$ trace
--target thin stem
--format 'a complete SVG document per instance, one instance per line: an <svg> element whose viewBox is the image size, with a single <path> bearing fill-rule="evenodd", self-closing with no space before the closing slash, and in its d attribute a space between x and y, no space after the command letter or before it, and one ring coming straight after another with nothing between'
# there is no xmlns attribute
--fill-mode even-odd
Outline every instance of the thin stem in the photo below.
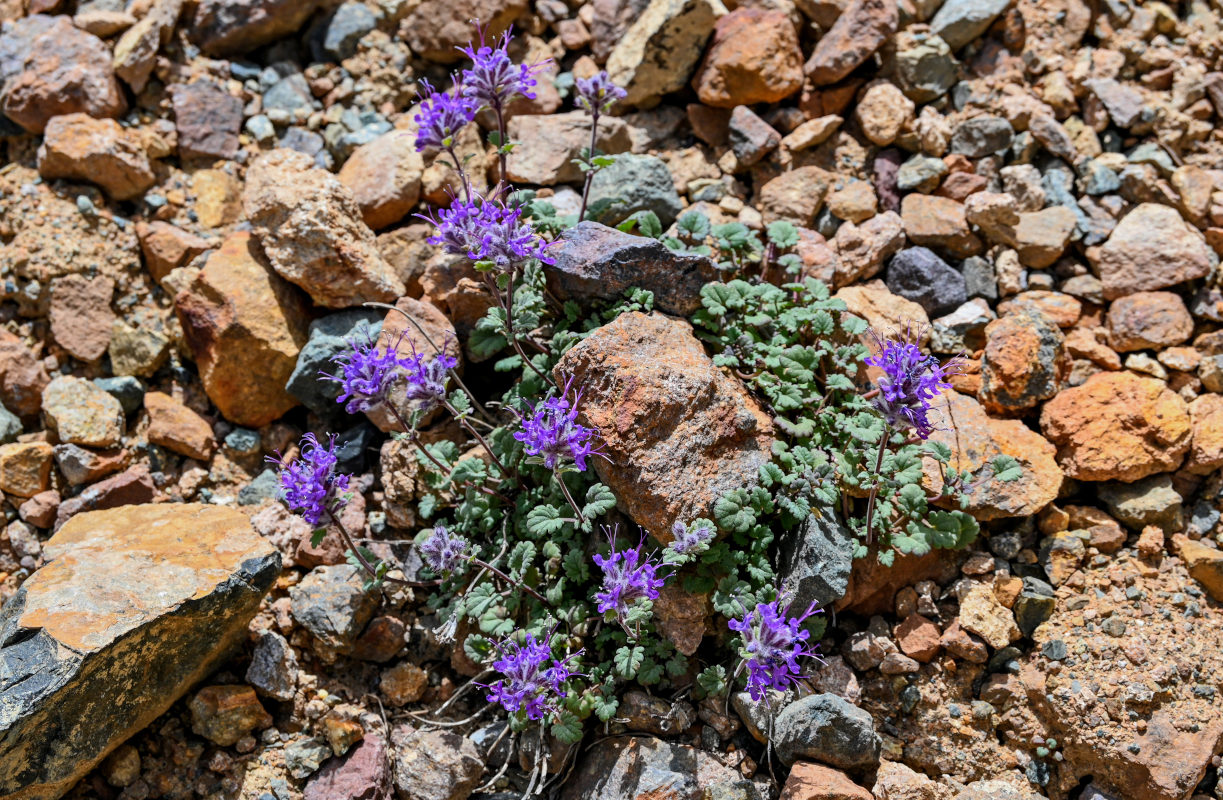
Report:
<svg viewBox="0 0 1223 800"><path fill-rule="evenodd" d="M582 510L576 503L562 477L561 474L554 472L553 475L560 486L564 495L577 516L579 523L585 521L585 517Z"/></svg>
<svg viewBox="0 0 1223 800"><path fill-rule="evenodd" d="M430 461L445 475L450 475L450 469L437 460L417 438L417 430L415 426L407 423L392 402L388 401L385 405L403 429L403 432L409 436L409 441Z"/></svg>
<svg viewBox="0 0 1223 800"><path fill-rule="evenodd" d="M498 194L508 183L507 168L508 152L505 147L507 140L507 132L503 109L500 102L495 102L492 106L496 115L499 135L498 149L499 169Z"/></svg>
<svg viewBox="0 0 1223 800"><path fill-rule="evenodd" d="M461 414L447 401L443 401L443 406L459 423L465 430L475 438L488 454L503 476L507 478L511 477L511 473L502 463L483 436L466 420L465 416Z"/></svg>
<svg viewBox="0 0 1223 800"><path fill-rule="evenodd" d="M446 148L453 161L456 172L460 178L463 189L466 202L471 203L471 190L466 172L462 167L453 146Z"/></svg>
<svg viewBox="0 0 1223 800"><path fill-rule="evenodd" d="M327 516L340 533L349 551L353 553L361 567L373 578L397 585L408 586L427 586L432 584L414 582L387 576L379 576L376 568L366 558L338 518L331 510L327 509Z"/></svg>
<svg viewBox="0 0 1223 800"><path fill-rule="evenodd" d="M492 573L508 583L512 586L516 586L542 602L550 606L552 605L544 596L534 589L522 582L511 577L504 572L479 558L473 556L469 559L475 565Z"/></svg>
<svg viewBox="0 0 1223 800"><path fill-rule="evenodd" d="M595 171L593 161L596 146L599 115L597 105L592 110L592 119L590 144L587 156L587 164L588 168L585 178L580 209L578 217L578 223L584 221L588 203L588 199Z"/></svg>
<svg viewBox="0 0 1223 800"><path fill-rule="evenodd" d="M890 430L886 428L881 437L874 470L876 476L869 495L866 516L866 544L871 544L873 535L872 530L872 521L879 484L879 475Z"/></svg>
<svg viewBox="0 0 1223 800"><path fill-rule="evenodd" d="M513 321L514 286L515 268L511 267L508 276L508 286L504 306L506 314L507 337L515 350L526 365L547 384L552 382L549 378L541 372L525 354L514 330Z"/></svg>

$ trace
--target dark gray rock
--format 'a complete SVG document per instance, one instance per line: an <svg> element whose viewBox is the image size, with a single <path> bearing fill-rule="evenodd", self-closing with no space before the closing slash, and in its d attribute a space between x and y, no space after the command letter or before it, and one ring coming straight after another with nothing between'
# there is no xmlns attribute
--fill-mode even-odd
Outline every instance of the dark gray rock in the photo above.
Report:
<svg viewBox="0 0 1223 800"><path fill-rule="evenodd" d="M966 294L970 299L979 297L995 303L998 299L998 290L996 274L993 264L985 258L974 256L965 260L961 266L961 272L964 277Z"/></svg>
<svg viewBox="0 0 1223 800"><path fill-rule="evenodd" d="M283 636L271 630L262 630L253 651L250 665L246 673L246 681L262 694L277 700L288 701L293 699L297 679L298 665L295 653Z"/></svg>
<svg viewBox="0 0 1223 800"><path fill-rule="evenodd" d="M639 211L651 211L657 216L663 228L669 228L684 207L676 191L670 171L665 163L656 156L624 154L616 157L614 163L596 173L591 185L590 204L605 200L614 201L608 211L603 214L601 221L614 225Z"/></svg>
<svg viewBox="0 0 1223 800"><path fill-rule="evenodd" d="M1051 616L1056 606L1056 599L1051 596L1024 590L1015 601L1014 612L1017 625L1024 636L1031 637L1036 628Z"/></svg>
<svg viewBox="0 0 1223 800"><path fill-rule="evenodd" d="M1093 196L1108 194L1118 191L1121 186L1121 180L1117 173L1096 159L1089 159L1081 164L1078 169L1080 174L1080 185L1084 193Z"/></svg>
<svg viewBox="0 0 1223 800"><path fill-rule="evenodd" d="M941 159L920 154L915 154L902 164L897 174L897 188L905 192L915 191L922 193L928 193L934 191L948 170L946 163Z"/></svg>
<svg viewBox="0 0 1223 800"><path fill-rule="evenodd" d="M935 15L930 24L932 31L946 41L953 51L958 50L984 33L992 23L1010 4L1011 0L947 0Z"/></svg>
<svg viewBox="0 0 1223 800"><path fill-rule="evenodd" d="M773 739L777 754L785 764L791 764L802 757L842 769L870 768L878 764L882 741L876 733L873 719L868 712L833 694L816 694L798 700L786 706L776 718Z"/></svg>
<svg viewBox="0 0 1223 800"><path fill-rule="evenodd" d="M601 224L587 221L565 231L560 237L561 245L552 249L555 265L544 265L549 288L561 299L582 303L594 300L615 301L630 287L637 287L654 292L656 309L686 318L700 308L699 291L704 284L718 278L717 266L708 257L674 252L657 240L624 233Z"/></svg>
<svg viewBox="0 0 1223 800"><path fill-rule="evenodd" d="M1221 517L1219 510L1209 503L1204 501L1195 503L1190 513L1188 524L1188 532L1204 536L1209 535L1214 529Z"/></svg>
<svg viewBox="0 0 1223 800"><path fill-rule="evenodd" d="M924 247L912 247L898 253L889 264L886 276L885 283L892 292L921 305L930 317L938 317L955 310L968 300L964 275L950 266L932 251Z"/></svg>
<svg viewBox="0 0 1223 800"><path fill-rule="evenodd" d="M970 158L978 158L1003 152L1010 147L1014 137L1014 129L1006 119L994 116L982 116L967 120L959 125L953 133L950 144L951 152L962 154Z"/></svg>
<svg viewBox="0 0 1223 800"><path fill-rule="evenodd" d="M235 429L226 435L224 441L225 446L237 456L251 456L259 454L262 449L261 439L257 431L240 427Z"/></svg>
<svg viewBox="0 0 1223 800"><path fill-rule="evenodd" d="M748 167L758 162L780 144L781 136L778 132L746 106L738 106L732 111L728 131L728 138L733 152L740 166Z"/></svg>
<svg viewBox="0 0 1223 800"><path fill-rule="evenodd" d="M145 389L141 382L136 377L130 376L99 378L94 379L94 384L117 399L126 414L131 414L142 407Z"/></svg>
<svg viewBox="0 0 1223 800"><path fill-rule="evenodd" d="M561 794L562 800L624 800L628 798L665 798L669 800L703 800L712 797L740 800L763 800L753 785L703 751L692 747L647 737L629 737L608 740L585 753Z"/></svg>
<svg viewBox="0 0 1223 800"><path fill-rule="evenodd" d="M383 314L373 309L350 309L326 316L311 323L307 342L300 351L296 365L285 387L286 391L315 413L327 418L342 416L344 410L337 401L342 387L336 382L320 378L320 372L338 374L340 367L332 360L350 350L349 340L355 338L360 341L376 341L381 329Z"/></svg>
<svg viewBox="0 0 1223 800"><path fill-rule="evenodd" d="M1182 497L1175 489L1170 474L1158 474L1130 483L1113 483L1101 484L1097 488L1099 498L1108 508L1111 514L1123 524L1133 530L1140 531L1148 525L1158 526L1168 533L1178 532L1183 528Z"/></svg>
<svg viewBox="0 0 1223 800"><path fill-rule="evenodd" d="M331 60L340 61L353 55L356 51L359 40L376 27L377 18L367 5L357 2L348 2L339 6L327 23L321 39L321 52L324 57L317 60Z"/></svg>
<svg viewBox="0 0 1223 800"><path fill-rule="evenodd" d="M813 601L823 608L843 597L847 589L856 542L854 536L841 524L834 510L827 509L820 513L814 513L802 524L792 530L781 533L778 544L778 576L780 584L793 593L791 603L796 612L805 610Z"/></svg>
<svg viewBox="0 0 1223 800"><path fill-rule="evenodd" d="M121 457L119 450L96 451L73 444L61 444L54 447L54 456L58 469L70 486L77 486L95 481L104 476L120 470L126 465L126 460Z"/></svg>
<svg viewBox="0 0 1223 800"><path fill-rule="evenodd" d="M290 588L290 612L293 619L307 630L324 646L340 652L348 651L378 607L378 596L363 589L364 573L352 565L318 566L297 585Z"/></svg>

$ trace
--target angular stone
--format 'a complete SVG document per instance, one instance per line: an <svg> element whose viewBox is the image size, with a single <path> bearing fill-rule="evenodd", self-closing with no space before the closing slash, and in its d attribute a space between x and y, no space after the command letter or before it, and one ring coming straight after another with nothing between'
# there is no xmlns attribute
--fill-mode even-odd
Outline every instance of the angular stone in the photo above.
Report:
<svg viewBox="0 0 1223 800"><path fill-rule="evenodd" d="M451 63L464 58L457 48L467 45L473 38L471 20L478 19L485 31L485 40L489 41L501 35L528 7L526 0L422 0L405 18L400 27L401 35L414 53L432 62Z"/></svg>
<svg viewBox="0 0 1223 800"><path fill-rule="evenodd" d="M298 664L294 651L285 638L275 631L263 630L259 635L251 656L251 662L246 673L246 681L261 693L276 700L283 701L293 700L297 680Z"/></svg>
<svg viewBox="0 0 1223 800"><path fill-rule="evenodd" d="M624 33L607 59L606 69L613 81L627 91L624 104L644 108L656 106L662 96L683 88L688 81L713 31L715 21L724 7L713 0L652 0Z"/></svg>
<svg viewBox="0 0 1223 800"><path fill-rule="evenodd" d="M1200 583L1210 597L1219 602L1223 602L1223 552L1217 548L1210 547L1181 535L1173 536L1173 542L1191 577Z"/></svg>
<svg viewBox="0 0 1223 800"><path fill-rule="evenodd" d="M224 747L232 746L240 739L255 729L269 727L273 720L262 706L251 687L243 685L207 686L194 696L189 704L192 721L192 731L217 745Z"/></svg>
<svg viewBox="0 0 1223 800"><path fill-rule="evenodd" d="M307 630L326 647L342 652L351 648L358 635L376 611L378 603L377 595L363 588L363 571L346 563L341 565L317 567L298 584L290 588L292 618Z"/></svg>
<svg viewBox="0 0 1223 800"><path fill-rule="evenodd" d="M927 663L935 657L941 648L941 632L935 623L918 613L911 613L893 629L897 643L904 654L922 663Z"/></svg>
<svg viewBox="0 0 1223 800"><path fill-rule="evenodd" d="M921 337L918 343L924 345L929 319L920 305L891 293L881 281L876 280L862 285L849 286L839 290L834 296L845 303L848 311L863 318L871 328L889 335L898 334L911 327Z"/></svg>
<svg viewBox="0 0 1223 800"><path fill-rule="evenodd" d="M713 37L692 83L702 103L713 107L730 108L740 105L777 102L797 92L803 84L802 56L795 27L785 12L751 7L741 7L718 19L714 27Z"/></svg>
<svg viewBox="0 0 1223 800"><path fill-rule="evenodd" d="M154 69L158 52L163 45L168 43L184 5L184 0L156 0L137 22L124 33L115 44L112 62L116 73L138 94L143 92Z"/></svg>
<svg viewBox="0 0 1223 800"><path fill-rule="evenodd" d="M151 503L155 496L155 490L148 467L143 464L139 464L121 473L95 483L79 494L62 502L57 510L55 528L59 528L76 515L84 512L110 509L124 506Z"/></svg>
<svg viewBox="0 0 1223 800"><path fill-rule="evenodd" d="M958 50L984 33L992 23L1010 4L1010 0L946 0L930 22L931 30L947 42L953 51Z"/></svg>
<svg viewBox="0 0 1223 800"><path fill-rule="evenodd" d="M914 117L915 106L896 85L883 80L878 80L869 85L861 95L855 110L855 115L867 139L882 148L893 143L904 128Z"/></svg>
<svg viewBox="0 0 1223 800"><path fill-rule="evenodd" d="M980 158L1001 153L1010 147L1014 137L1014 128L1005 118L994 116L978 116L960 123L953 134L950 143L951 152L964 155L971 159Z"/></svg>
<svg viewBox="0 0 1223 800"><path fill-rule="evenodd" d="M28 579L0 613L0 728L10 745L0 755L0 797L58 798L114 748L165 712L184 692L214 670L245 637L247 625L281 568L277 550L253 532L244 514L217 506L165 504L130 507L79 515L43 545L48 564Z"/></svg>
<svg viewBox="0 0 1223 800"><path fill-rule="evenodd" d="M393 784L390 766L392 759L385 741L382 737L368 733L344 757L327 761L318 773L309 779L303 791L303 800L389 800L393 795Z"/></svg>
<svg viewBox="0 0 1223 800"><path fill-rule="evenodd" d="M143 399L150 420L147 435L149 441L175 452L200 461L208 461L216 448L216 440L210 423L199 414L171 396L161 392L148 392Z"/></svg>
<svg viewBox="0 0 1223 800"><path fill-rule="evenodd" d="M209 249L211 243L197 235L164 221L157 220L137 223L136 230L144 257L144 262L154 280L160 284L172 270L187 264L197 256Z"/></svg>
<svg viewBox="0 0 1223 800"><path fill-rule="evenodd" d="M1193 427L1193 436L1189 453L1185 463L1185 469L1196 474L1208 474L1223 466L1223 396L1212 393L1200 396L1188 405Z"/></svg>
<svg viewBox="0 0 1223 800"><path fill-rule="evenodd" d="M1115 125L1123 129L1128 129L1141 120L1143 109L1148 104L1143 94L1135 88L1112 78L1090 78L1082 83L1099 100Z"/></svg>
<svg viewBox="0 0 1223 800"><path fill-rule="evenodd" d="M787 588L792 608L804 610L813 603L825 608L841 598L846 594L853 563L854 538L839 520L837 512L830 508L813 513L805 522L789 531L778 532L778 577Z"/></svg>
<svg viewBox="0 0 1223 800"><path fill-rule="evenodd" d="M949 198L918 194L909 194L904 197L901 204L901 214L906 235L914 243L942 250L956 257L963 258L978 254L982 249L982 242L971 230L966 219L964 205Z"/></svg>
<svg viewBox="0 0 1223 800"><path fill-rule="evenodd" d="M597 172L591 184L589 199L591 204L606 200L611 201L611 205L599 219L615 226L636 212L653 212L658 218L664 230L669 228L683 208L671 174L665 162L655 156L645 155L621 154L610 166Z"/></svg>
<svg viewBox="0 0 1223 800"><path fill-rule="evenodd" d="M964 277L930 250L923 247L913 247L902 251L893 258L889 265L885 282L893 293L920 304L931 317L943 315L961 306L967 299Z"/></svg>
<svg viewBox="0 0 1223 800"><path fill-rule="evenodd" d="M373 233L362 221L359 209L349 189L331 173L313 166L313 161L304 154L281 148L257 158L248 171L243 203L253 231L271 265L280 276L306 290L317 304L338 309L370 301L393 302L406 291L401 281L377 251Z"/></svg>
<svg viewBox="0 0 1223 800"><path fill-rule="evenodd" d="M188 29L189 36L209 55L221 56L246 52L297 31L322 3L316 0L202 0L197 6Z"/></svg>
<svg viewBox="0 0 1223 800"><path fill-rule="evenodd" d="M1115 300L1109 307L1107 318L1110 345L1118 352L1128 352L1146 349L1160 349L1185 342L1193 334L1194 322L1180 296L1171 292L1137 292Z"/></svg>
<svg viewBox="0 0 1223 800"><path fill-rule="evenodd" d="M544 186L581 181L584 176L573 162L590 143L589 116L582 110L550 115L518 115L509 120L508 135L517 145L508 160L507 173L511 181ZM613 155L628 151L632 145L629 126L619 117L602 117L597 134L596 149Z"/></svg>
<svg viewBox="0 0 1223 800"><path fill-rule="evenodd" d="M817 166L802 166L782 173L764 184L759 191L759 206L766 223L783 219L804 227L812 225L816 215L820 210L831 182L832 174Z"/></svg>
<svg viewBox="0 0 1223 800"><path fill-rule="evenodd" d="M874 800L871 792L855 783L843 772L812 763L800 762L793 766L782 790L779 800Z"/></svg>
<svg viewBox="0 0 1223 800"><path fill-rule="evenodd" d="M1018 224L1015 229L1015 246L1022 264L1033 269L1043 269L1054 265L1064 252L1076 228L1077 218L1073 211L1063 206L1054 206L1040 211L1020 214Z"/></svg>
<svg viewBox="0 0 1223 800"><path fill-rule="evenodd" d="M605 441L607 458L594 458L595 470L621 501L623 510L661 541L670 541L673 522L713 516L713 503L725 492L756 484L759 466L771 458L772 422L738 382L716 368L686 322L658 314L625 313L569 350L552 372L561 383L571 377L584 393L580 420L597 430Z"/></svg>
<svg viewBox="0 0 1223 800"><path fill-rule="evenodd" d="M243 120L243 102L210 81L197 81L189 84L175 84L171 90L180 157L184 159L234 159L239 149L239 135Z"/></svg>
<svg viewBox="0 0 1223 800"><path fill-rule="evenodd" d="M728 138L737 166L745 168L754 165L780 145L781 136L776 130L746 106L741 105L735 107L732 112L728 126Z"/></svg>
<svg viewBox="0 0 1223 800"><path fill-rule="evenodd" d="M1003 413L1021 412L1057 394L1069 366L1065 351L1065 337L1056 324L1032 305L1019 303L1012 312L988 324L985 329L986 344L981 363L981 387L978 396L988 409Z"/></svg>
<svg viewBox="0 0 1223 800"><path fill-rule="evenodd" d="M284 389L307 337L307 304L299 291L272 272L248 231L232 234L210 258L188 289L175 298L176 309L186 339L195 358L207 394L225 418L240 425L259 427L279 418L297 403Z"/></svg>
<svg viewBox="0 0 1223 800"><path fill-rule="evenodd" d="M0 490L7 494L19 497L32 497L46 490L48 486L53 453L52 446L44 442L19 442L0 446Z"/></svg>
<svg viewBox="0 0 1223 800"><path fill-rule="evenodd" d="M408 724L400 724L392 729L391 739L394 750L394 778L399 800L465 800L479 784L484 764L474 743L468 738L447 730L418 731Z"/></svg>
<svg viewBox="0 0 1223 800"><path fill-rule="evenodd" d="M359 147L351 154L338 174L338 178L352 193L366 225L375 230L384 228L400 220L412 210L420 195L421 180L425 167L423 157L416 149L414 133L406 130L393 130Z"/></svg>
<svg viewBox="0 0 1223 800"><path fill-rule="evenodd" d="M384 313L377 309L352 309L325 316L310 323L308 340L298 355L296 365L285 386L286 391L321 417L334 417L343 409L337 400L342 391L341 383L320 379L320 372L337 375L341 365L333 359L351 351L351 340L360 343L377 340L381 330Z"/></svg>
<svg viewBox="0 0 1223 800"><path fill-rule="evenodd" d="M1206 276L1210 271L1213 258L1209 247L1199 232L1184 221L1175 208L1154 203L1142 203L1134 208L1119 221L1106 242L1097 249L1089 249L1088 254L1103 284L1104 297L1115 300L1135 292L1159 289Z"/></svg>
<svg viewBox="0 0 1223 800"><path fill-rule="evenodd" d="M741 775L718 762L711 754L696 748L648 737L623 737L610 739L604 747L594 748L584 754L571 779L565 783L560 796L563 800L623 800L627 798L657 798L661 800L702 800L707 797L718 797L741 781ZM737 799L743 795L729 794Z"/></svg>
<svg viewBox="0 0 1223 800"><path fill-rule="evenodd" d="M111 278L101 274L89 280L79 273L55 278L51 284L50 322L52 333L59 344L73 356L85 362L96 362L105 354L110 343L112 326L116 318L110 306L115 284Z"/></svg>
<svg viewBox="0 0 1223 800"><path fill-rule="evenodd" d="M874 54L897 30L898 14L895 0L852 0L844 9L836 21L819 40L803 70L815 86L831 85L844 78Z"/></svg>
<svg viewBox="0 0 1223 800"><path fill-rule="evenodd" d="M561 244L550 251L556 264L543 266L549 287L560 300L573 300L584 303L593 300L613 302L621 298L626 290L636 286L654 293L656 308L686 318L700 308L700 289L707 283L717 280L717 267L708 257L678 253L667 248L655 239L627 234L595 222L585 221L563 232L560 237Z"/></svg>
<svg viewBox="0 0 1223 800"><path fill-rule="evenodd" d="M39 412L42 402L42 393L50 379L42 363L19 338L6 330L0 330L0 398L5 408L22 417L31 417Z"/></svg>
<svg viewBox="0 0 1223 800"><path fill-rule="evenodd" d="M1157 474L1129 483L1112 483L1101 485L1097 490L1100 500L1107 506L1110 513L1125 526L1135 531L1143 531L1149 526L1158 526L1168 531L1178 530L1183 527L1182 505L1183 497L1174 487L1171 477L1166 474Z"/></svg>
<svg viewBox="0 0 1223 800"><path fill-rule="evenodd" d="M887 211L858 224L846 222L838 228L834 239L837 257L834 279L834 287L841 287L874 277L882 268L887 259L904 247L906 239L901 216L892 211ZM926 316L923 308L922 315Z"/></svg>
<svg viewBox="0 0 1223 800"><path fill-rule="evenodd" d="M38 151L38 170L44 178L91 182L99 186L114 200L129 200L140 196L155 183L156 178L142 142L138 136L111 119L96 119L84 113L74 113L52 118L46 125L43 142Z"/></svg>
<svg viewBox="0 0 1223 800"><path fill-rule="evenodd" d="M874 721L869 713L834 695L828 694L814 694L786 705L778 715L774 724L773 741L782 762L789 764L801 758L811 759L841 769L869 768L878 763L881 747L881 738L875 733Z"/></svg>
<svg viewBox="0 0 1223 800"><path fill-rule="evenodd" d="M992 586L986 583L975 583L960 600L959 622L963 629L979 636L996 650L1007 646L1021 635L1010 610L1001 604L998 600Z"/></svg>
<svg viewBox="0 0 1223 800"><path fill-rule="evenodd" d="M50 382L43 392L43 409L45 421L61 442L83 445L89 447L108 447L119 443L125 431L125 415L118 401L90 381L70 376L61 376Z"/></svg>
<svg viewBox="0 0 1223 800"><path fill-rule="evenodd" d="M70 486L76 486L95 481L126 467L130 457L127 450L98 451L86 449L73 444L61 444L54 447L56 466Z"/></svg>

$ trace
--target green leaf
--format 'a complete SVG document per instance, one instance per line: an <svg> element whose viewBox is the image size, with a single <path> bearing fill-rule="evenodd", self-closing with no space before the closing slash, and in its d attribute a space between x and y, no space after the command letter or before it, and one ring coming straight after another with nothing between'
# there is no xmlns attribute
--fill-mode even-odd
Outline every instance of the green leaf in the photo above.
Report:
<svg viewBox="0 0 1223 800"><path fill-rule="evenodd" d="M727 688L727 669L721 665L713 665L702 670L697 677L697 684L707 696L716 697L723 695Z"/></svg>
<svg viewBox="0 0 1223 800"><path fill-rule="evenodd" d="M560 741L565 744L576 744L581 741L583 734L582 721L572 711L563 710L558 713L556 720L551 727L552 734Z"/></svg>
<svg viewBox="0 0 1223 800"><path fill-rule="evenodd" d="M929 519L931 527L931 541L935 547L948 549L953 548L962 548L974 541L979 531L979 525L973 517L963 511L953 510L951 511L937 511L930 514Z"/></svg>
<svg viewBox="0 0 1223 800"><path fill-rule="evenodd" d="M799 231L790 221L779 220L769 224L767 228L767 235L770 242L782 249L789 249L799 244Z"/></svg>
<svg viewBox="0 0 1223 800"><path fill-rule="evenodd" d="M582 509L583 516L589 519L594 519L610 512L616 506L616 498L608 487L600 483L595 483L586 491L586 502Z"/></svg>
<svg viewBox="0 0 1223 800"><path fill-rule="evenodd" d="M562 517L561 509L545 503L534 506L528 513L526 523L528 533L535 537L543 537L552 535L560 532L566 524Z"/></svg>
<svg viewBox="0 0 1223 800"><path fill-rule="evenodd" d="M321 526L314 529L311 534L311 548L318 548L322 543L326 536L328 531L326 526Z"/></svg>
<svg viewBox="0 0 1223 800"><path fill-rule="evenodd" d="M634 680L645 658L644 648L638 645L634 646L623 646L617 649L613 661L616 673L625 680Z"/></svg>
<svg viewBox="0 0 1223 800"><path fill-rule="evenodd" d="M721 529L733 533L745 533L756 522L756 513L750 506L750 499L746 491L738 489L721 496L715 503L714 512L715 519Z"/></svg>
<svg viewBox="0 0 1223 800"><path fill-rule="evenodd" d="M610 693L614 690L609 686L605 688L607 695L599 694L592 695L594 712L599 719L604 722L610 721L615 715L619 705L619 701Z"/></svg>
<svg viewBox="0 0 1223 800"><path fill-rule="evenodd" d="M650 685L657 684L663 678L663 665L651 658L645 658L637 672L637 681L643 685Z"/></svg>
<svg viewBox="0 0 1223 800"><path fill-rule="evenodd" d="M1023 467L1015 458L1005 455L1001 455L994 458L991 463L991 467L993 474L993 478L1001 482L1013 482L1023 477L1024 473Z"/></svg>
<svg viewBox="0 0 1223 800"><path fill-rule="evenodd" d="M709 219L703 213L696 211L688 211L680 216L677 221L677 228L680 233L687 238L699 241L703 240L710 235L711 227Z"/></svg>

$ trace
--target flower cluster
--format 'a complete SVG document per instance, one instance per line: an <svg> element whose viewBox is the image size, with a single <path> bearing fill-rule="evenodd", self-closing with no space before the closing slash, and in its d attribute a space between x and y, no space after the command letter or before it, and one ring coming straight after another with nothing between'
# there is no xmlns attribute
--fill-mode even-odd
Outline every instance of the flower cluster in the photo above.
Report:
<svg viewBox="0 0 1223 800"><path fill-rule="evenodd" d="M417 152L432 147L449 149L453 147L457 134L474 119L477 107L474 101L464 94L462 85L458 84L449 92L439 92L424 78L419 81L423 98L418 112L414 117L418 129L416 144Z"/></svg>
<svg viewBox="0 0 1223 800"><path fill-rule="evenodd" d="M480 31L481 41L478 48L472 43L460 49L474 64L462 73L462 93L478 107L486 105L495 109L502 109L509 101L518 96L534 99L536 95L532 89L537 83L535 75L547 65L548 61L530 65L515 65L507 52L512 37L508 30L491 45L484 43L484 32Z"/></svg>
<svg viewBox="0 0 1223 800"><path fill-rule="evenodd" d="M599 455L594 442L596 431L577 423L578 407L581 397L580 392L575 392L572 401L567 398L572 382L570 378L559 396L548 399L532 408L529 416L521 416L521 430L513 434L514 438L524 444L524 450L528 455L542 457L544 466L555 471L565 458L571 458L579 471L586 471L586 456Z"/></svg>
<svg viewBox="0 0 1223 800"><path fill-rule="evenodd" d="M551 264L553 260L546 254L547 245L528 222L522 219L523 209L508 207L497 200L474 195L469 199L455 199L449 208L439 210L434 217L420 216L437 226L437 233L427 240L429 244L442 246L446 252L456 255L464 255L476 262L489 262L497 271L510 272L524 261L535 259Z"/></svg>
<svg viewBox="0 0 1223 800"><path fill-rule="evenodd" d="M672 529L673 539L668 548L678 555L693 555L704 551L714 536L714 530L708 523L702 523L690 526L676 520Z"/></svg>
<svg viewBox="0 0 1223 800"><path fill-rule="evenodd" d="M402 378L403 363L394 348L378 349L373 340L367 337L364 341L355 336L348 340L349 350L333 360L340 366L339 376L320 372L321 377L341 384L341 392L336 402L345 404L346 411L351 414L368 412L384 400L392 384Z"/></svg>
<svg viewBox="0 0 1223 800"><path fill-rule="evenodd" d="M879 394L874 399L874 404L891 426L901 429L913 429L922 440L928 438L934 429L927 416L931 408L931 401L944 389L952 387L946 379L960 369L960 358L956 358L941 366L937 357L924 355L917 344L921 334L913 334L910 328L904 335L895 338L883 339L876 334L875 339L878 355L864 359L865 363L879 368L885 373L878 381Z"/></svg>
<svg viewBox="0 0 1223 800"><path fill-rule="evenodd" d="M809 631L801 629L803 622L818 610L813 603L800 617L790 617L788 608L784 613L778 610L778 601L760 603L750 612L744 611L743 619L732 619L727 622L729 628L740 633L743 643L741 653L748 671L747 689L752 699L757 702L766 697L769 689L784 691L803 675L797 661L800 657L819 657L808 645Z"/></svg>
<svg viewBox="0 0 1223 800"><path fill-rule="evenodd" d="M446 353L446 343L442 350L429 357L422 353L415 353L410 357L404 358L401 363L404 371L406 385L405 396L407 401L415 404L415 410L426 411L443 402L446 396L446 389L449 371L457 367L458 359Z"/></svg>
<svg viewBox="0 0 1223 800"><path fill-rule="evenodd" d="M498 658L492 667L504 677L486 687L489 691L487 698L490 702L497 703L510 713L524 712L528 720L540 720L557 709L560 700L566 697L563 685L575 674L568 663L581 655L581 650L562 660L554 659L550 646L537 640L530 634L525 634L523 645L508 639L499 646Z"/></svg>
<svg viewBox="0 0 1223 800"><path fill-rule="evenodd" d="M613 612L623 621L630 609L641 601L657 599L667 576L658 577L659 565L643 554L644 539L636 547L619 551L615 549L614 532L608 531L611 550L606 558L595 553L593 560L603 573L602 587L594 596L599 613Z"/></svg>
<svg viewBox="0 0 1223 800"><path fill-rule="evenodd" d="M268 458L269 462L277 464L281 467L280 479L282 498L291 510L300 514L310 526L318 526L326 516L344 504L343 492L348 491L351 475L336 473L338 460L335 454L335 436L331 435L327 447L323 447L313 433L307 433L300 442L300 456L288 465L281 459Z"/></svg>
<svg viewBox="0 0 1223 800"><path fill-rule="evenodd" d="M579 78L575 81L576 89L576 104L595 117L602 113L606 113L617 102L625 98L627 94L625 90L614 83L606 71L601 71L588 78Z"/></svg>
<svg viewBox="0 0 1223 800"><path fill-rule="evenodd" d="M446 527L438 524L429 536L418 548L421 558L432 571L440 575L452 572L469 557L470 542L465 538L450 533Z"/></svg>

